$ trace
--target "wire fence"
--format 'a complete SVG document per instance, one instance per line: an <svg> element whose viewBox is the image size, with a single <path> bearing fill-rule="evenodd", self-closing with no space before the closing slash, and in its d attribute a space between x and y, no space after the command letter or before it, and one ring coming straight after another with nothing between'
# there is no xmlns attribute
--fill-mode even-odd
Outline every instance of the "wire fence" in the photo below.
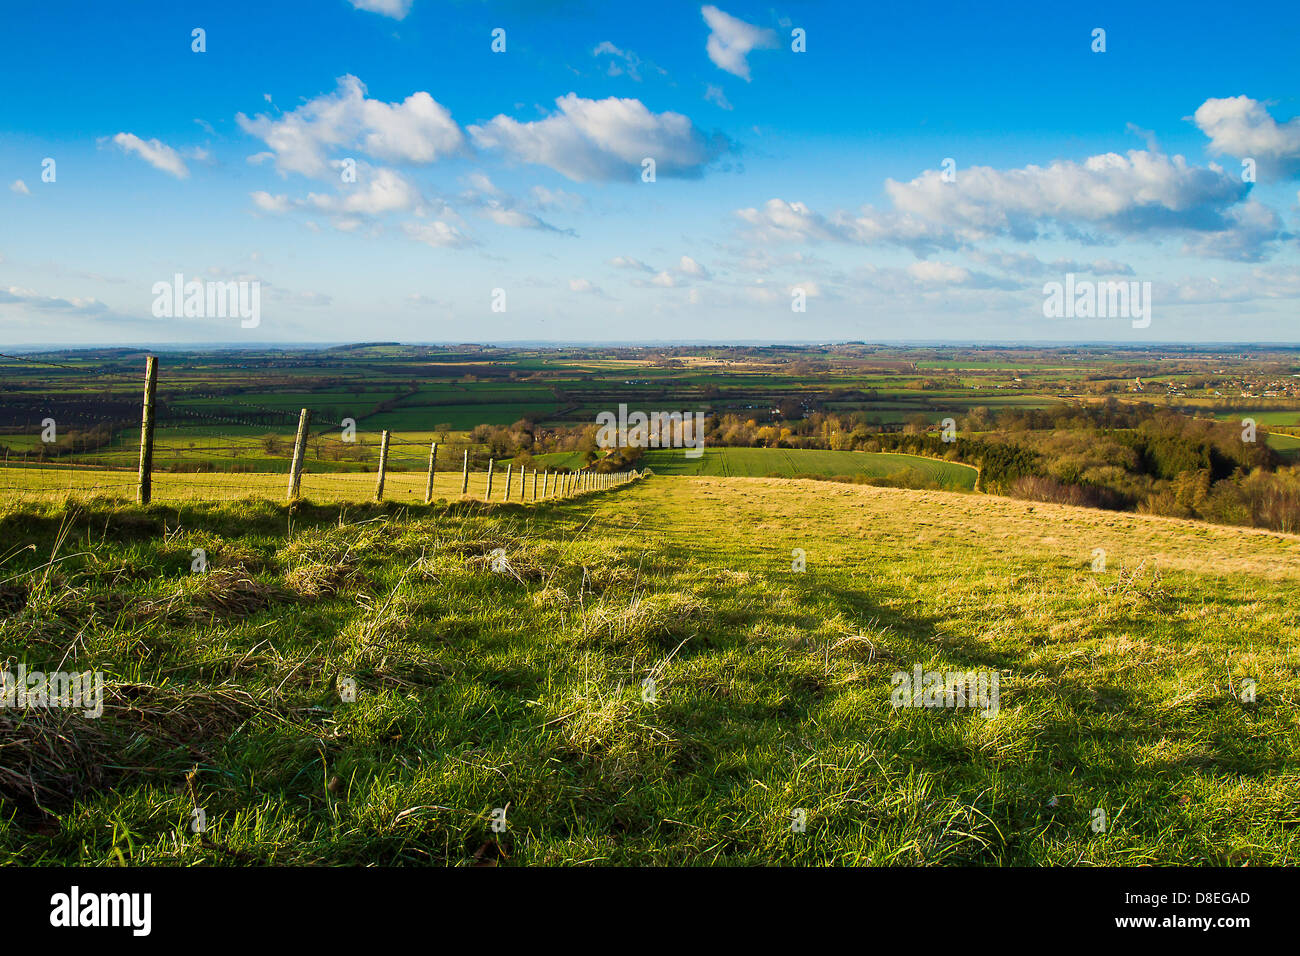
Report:
<svg viewBox="0 0 1300 956"><path fill-rule="evenodd" d="M60 422L29 400L30 408L8 407L5 431L1 434L0 490L6 500L74 495L149 501L224 500L248 497L326 501L393 500L414 503L465 498L496 501L531 502L616 487L636 473L604 471L599 461L572 468L535 461L497 461L469 441L435 441L357 427L356 421L334 421L305 408L292 410L223 398L210 409L178 404L155 406L152 388L147 383L143 409L136 398L135 424L125 420L120 402L106 416L80 411L71 422Z"/></svg>

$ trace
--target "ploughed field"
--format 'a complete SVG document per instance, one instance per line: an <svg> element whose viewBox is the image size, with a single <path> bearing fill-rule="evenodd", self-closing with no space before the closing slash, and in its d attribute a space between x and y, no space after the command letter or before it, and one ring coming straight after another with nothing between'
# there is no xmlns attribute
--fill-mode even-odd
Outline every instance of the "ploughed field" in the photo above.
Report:
<svg viewBox="0 0 1300 956"><path fill-rule="evenodd" d="M1296 864L1300 845L1299 538L1274 533L972 495L795 480L653 476L616 489L538 505L284 505L268 502L154 503L9 501L0 508L0 654L9 669L105 672L103 717L58 709L0 710L0 860L34 863L265 864L851 863L862 864ZM997 714L956 707L895 707L894 675L922 671L998 673ZM208 570L193 571L195 548L206 553Z"/></svg>

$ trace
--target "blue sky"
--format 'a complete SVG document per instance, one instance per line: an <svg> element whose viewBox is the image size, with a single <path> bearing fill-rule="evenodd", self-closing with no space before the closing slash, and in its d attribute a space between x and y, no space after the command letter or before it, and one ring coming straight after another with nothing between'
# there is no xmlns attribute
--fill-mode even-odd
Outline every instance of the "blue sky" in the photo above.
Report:
<svg viewBox="0 0 1300 956"><path fill-rule="evenodd" d="M1296 341L1300 316L1300 8L1286 3L1235 13L1219 4L1092 4L1070 11L1033 4L917 6L846 3L499 3L398 0L171 4L45 3L6 11L0 53L6 92L0 127L0 344L59 344L359 341L951 340L956 341ZM1043 317L1044 286L1069 272L1086 281L1151 282L1151 322ZM155 317L153 286L180 272L187 280L260 283L261 322L252 329L226 317ZM656 159L655 182L642 181L643 158ZM806 52L792 50L793 30L805 30ZM505 52L492 51L493 30L505 30ZM194 28L204 29L205 52L192 50ZM1105 29L1105 52L1093 52L1095 28ZM42 181L44 159L54 159L54 181Z"/></svg>

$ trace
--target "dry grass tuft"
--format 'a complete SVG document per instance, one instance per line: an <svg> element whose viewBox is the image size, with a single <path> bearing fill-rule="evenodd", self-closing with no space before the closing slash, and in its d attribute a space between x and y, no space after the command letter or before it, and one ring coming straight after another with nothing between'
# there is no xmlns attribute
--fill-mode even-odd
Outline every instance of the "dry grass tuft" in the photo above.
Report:
<svg viewBox="0 0 1300 956"><path fill-rule="evenodd" d="M137 609L138 618L162 620L174 624L194 623L208 620L215 616L226 618L246 617L278 604L289 603L297 599L294 593L278 585L264 582L242 570L217 569L182 579L168 596L140 603Z"/></svg>

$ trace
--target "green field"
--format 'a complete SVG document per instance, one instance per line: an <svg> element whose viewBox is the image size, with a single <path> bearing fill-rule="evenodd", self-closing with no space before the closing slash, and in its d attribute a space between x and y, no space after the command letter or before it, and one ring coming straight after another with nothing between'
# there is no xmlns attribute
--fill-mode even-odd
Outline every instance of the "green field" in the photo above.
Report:
<svg viewBox="0 0 1300 956"><path fill-rule="evenodd" d="M1268 446L1274 449L1285 459L1291 462L1300 461L1300 437L1281 433L1269 433L1267 441Z"/></svg>
<svg viewBox="0 0 1300 956"><path fill-rule="evenodd" d="M688 458L683 449L649 449L640 463L660 475L706 475L747 477L813 475L836 476L863 476L882 479L897 476L952 490L973 490L978 476L976 469L962 464L917 456L883 453L829 451L812 449L706 448L701 458Z"/></svg>
<svg viewBox="0 0 1300 956"><path fill-rule="evenodd" d="M1300 737L1297 733L1300 537L973 495L770 479L653 477L607 493L535 505L377 505L161 504L144 509L93 502L0 505L5 552L0 604L0 657L33 670L102 670L106 684L102 718L59 707L1 712L0 863L110 865L477 865L634 864L1294 865L1300 861ZM895 681L913 670L1000 675L996 715L962 708L896 707ZM208 571L192 571L194 548L207 552ZM201 836L188 827L196 808L207 816ZM1089 569L1098 547L1110 562L1103 572Z"/></svg>

